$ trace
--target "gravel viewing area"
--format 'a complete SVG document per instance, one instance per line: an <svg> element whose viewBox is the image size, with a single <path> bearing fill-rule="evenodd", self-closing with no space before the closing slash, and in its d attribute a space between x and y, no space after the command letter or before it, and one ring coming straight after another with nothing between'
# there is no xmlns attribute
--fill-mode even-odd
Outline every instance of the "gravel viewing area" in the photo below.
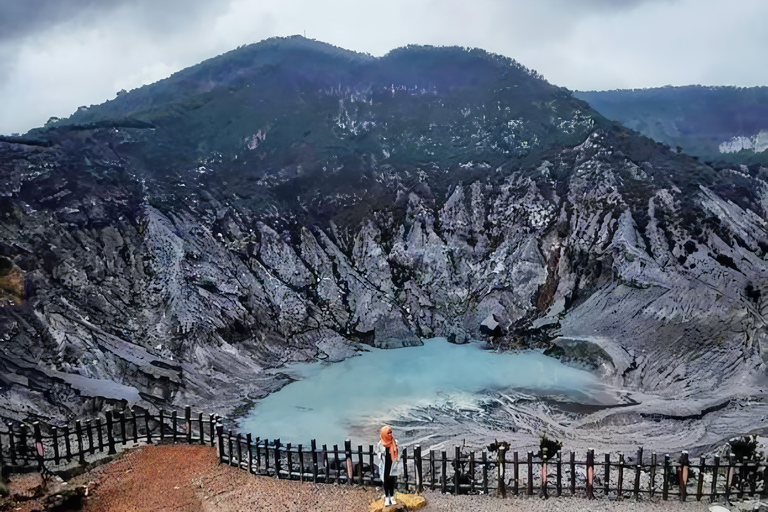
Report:
<svg viewBox="0 0 768 512"><path fill-rule="evenodd" d="M82 510L96 512L184 511L197 512L229 512L251 510L268 511L367 511L371 503L381 498L381 488L327 484L312 484L253 475L220 463L215 450L205 445L148 445L130 450L120 457L64 484L55 480L49 483L47 495L35 500L16 501L6 498L11 510L22 512L47 509L64 490L85 487L88 492ZM709 509L709 502L647 500L639 501L589 500L578 497L551 498L546 500L536 497L510 497L503 499L495 496L473 495L454 496L428 490L421 495L427 499L427 511L634 511L704 511ZM39 484L39 475L34 474L21 477L12 477L9 487L12 499L14 494L29 496L33 486ZM755 502L745 502L737 506L730 506L730 510L753 510Z"/></svg>

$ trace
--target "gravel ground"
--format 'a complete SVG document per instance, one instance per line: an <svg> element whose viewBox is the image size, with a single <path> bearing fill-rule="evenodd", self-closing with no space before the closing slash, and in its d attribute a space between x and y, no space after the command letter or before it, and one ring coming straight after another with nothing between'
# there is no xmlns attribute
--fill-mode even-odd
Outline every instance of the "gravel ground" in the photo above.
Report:
<svg viewBox="0 0 768 512"><path fill-rule="evenodd" d="M380 488L326 484L313 484L257 476L219 463L214 448L196 445L159 445L132 449L124 456L68 482L64 487L87 485L89 496L83 510L93 512L159 512L164 511L209 512L260 511L269 512L346 511L367 512L369 504L382 497ZM454 496L428 491L423 494L429 503L424 511L532 511L550 512L611 511L653 512L660 511L707 511L707 503L668 501L619 502L606 500L589 501L583 498L552 498L545 500L538 498L510 497L503 499L492 496ZM33 502L25 502L19 510L35 510Z"/></svg>
<svg viewBox="0 0 768 512"><path fill-rule="evenodd" d="M708 511L708 504L692 502L681 503L677 501L625 501L619 502L611 500L587 500L583 498L563 497L550 499L510 497L503 499L491 496L459 496L445 495L434 492L426 492L422 494L428 500L428 506L423 510L430 511L472 511L495 512L513 511L518 512L648 512L674 511L679 512Z"/></svg>

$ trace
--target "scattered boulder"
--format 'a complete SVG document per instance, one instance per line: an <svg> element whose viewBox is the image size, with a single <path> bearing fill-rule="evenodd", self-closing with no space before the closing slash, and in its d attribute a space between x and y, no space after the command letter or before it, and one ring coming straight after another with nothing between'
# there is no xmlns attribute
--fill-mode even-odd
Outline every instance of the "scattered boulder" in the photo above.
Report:
<svg viewBox="0 0 768 512"><path fill-rule="evenodd" d="M395 495L395 505L388 506L384 506L384 498L380 499L374 502L369 505L369 512L391 512L407 510L409 511L424 508L427 504L426 498L413 494L407 494L396 492Z"/></svg>
<svg viewBox="0 0 768 512"><path fill-rule="evenodd" d="M480 332L487 336L499 336L503 333L500 325L493 314L489 314L483 321L480 325Z"/></svg>
<svg viewBox="0 0 768 512"><path fill-rule="evenodd" d="M406 506L407 510L417 510L423 508L427 505L427 501L424 497L414 494L407 494L396 492L395 495L395 499L398 504L402 503Z"/></svg>

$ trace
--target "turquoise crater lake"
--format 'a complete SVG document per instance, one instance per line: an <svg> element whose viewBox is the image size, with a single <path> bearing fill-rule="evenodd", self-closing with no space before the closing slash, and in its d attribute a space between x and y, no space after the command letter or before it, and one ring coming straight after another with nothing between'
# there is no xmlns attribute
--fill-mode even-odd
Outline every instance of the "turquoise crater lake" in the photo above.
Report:
<svg viewBox="0 0 768 512"><path fill-rule="evenodd" d="M283 443L306 444L314 437L319 443L338 444L349 438L355 441L353 426L373 424L378 425L408 416L410 411L444 407L472 410L485 397L501 393L520 392L539 398L551 398L585 404L607 404L605 388L596 376L588 372L563 365L558 360L534 351L499 353L485 350L478 344L454 345L441 338L426 339L423 346L391 350L372 349L358 356L333 364L319 362L293 366L284 372L297 380L258 402L249 414L239 420L240 431L271 439L280 438Z"/></svg>

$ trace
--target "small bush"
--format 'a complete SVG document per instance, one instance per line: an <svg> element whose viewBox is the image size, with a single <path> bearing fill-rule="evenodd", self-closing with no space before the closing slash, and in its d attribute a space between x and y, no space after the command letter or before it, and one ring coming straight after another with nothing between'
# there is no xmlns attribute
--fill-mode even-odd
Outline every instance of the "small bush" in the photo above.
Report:
<svg viewBox="0 0 768 512"><path fill-rule="evenodd" d="M751 436L743 436L730 439L728 442L733 453L737 461L741 461L745 458L750 461L762 461L762 454L756 449L759 447L756 435Z"/></svg>
<svg viewBox="0 0 768 512"><path fill-rule="evenodd" d="M535 456L540 458L545 461L549 460L556 456L557 452L562 448L562 442L556 440L548 439L545 433L540 439L540 447L539 451Z"/></svg>

